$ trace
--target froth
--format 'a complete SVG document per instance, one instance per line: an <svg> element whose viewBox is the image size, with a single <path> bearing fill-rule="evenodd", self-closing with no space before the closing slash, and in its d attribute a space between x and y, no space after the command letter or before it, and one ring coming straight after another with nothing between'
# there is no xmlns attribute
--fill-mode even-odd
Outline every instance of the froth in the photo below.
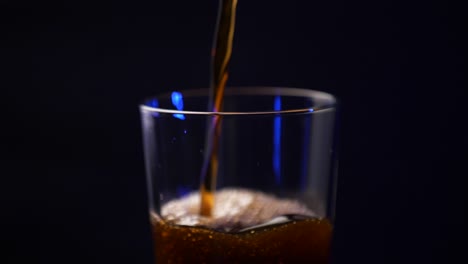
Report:
<svg viewBox="0 0 468 264"><path fill-rule="evenodd" d="M200 200L200 196L198 192L194 192L180 199L174 200L167 203L162 207L161 214L166 221L173 224L191 226L202 226L227 232L235 230L239 230L265 223L279 216L293 214L313 217L316 215L304 205L297 201L288 199L281 199L261 192L242 189L226 188L215 193L215 205L212 213L212 217L199 216Z"/></svg>

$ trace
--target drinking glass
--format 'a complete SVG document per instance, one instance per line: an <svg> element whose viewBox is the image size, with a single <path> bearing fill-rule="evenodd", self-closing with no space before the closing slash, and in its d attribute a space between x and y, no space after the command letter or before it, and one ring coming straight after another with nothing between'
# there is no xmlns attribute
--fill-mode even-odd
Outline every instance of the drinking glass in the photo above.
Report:
<svg viewBox="0 0 468 264"><path fill-rule="evenodd" d="M209 101L209 89L173 91L146 100L140 105L150 214L151 219L156 263L296 263L302 261L313 263L329 263L329 253L334 221L336 170L335 136L336 132L336 99L328 93L306 89L271 87L226 87L222 112L207 112ZM201 182L201 171L206 160L209 143L216 139L206 132L215 117L222 121L218 147L218 170L216 184L214 217L220 211L227 211L231 218L226 218L215 227L203 223L198 211L200 200L198 194ZM217 197L222 191L238 193L238 208L232 209ZM193 207L190 216L178 206L168 206L181 199L191 199ZM255 223L247 227L249 221L271 209L279 214ZM247 222L244 226L231 225L236 221ZM283 207L278 209L275 201L283 201ZM267 205L252 204L263 199ZM180 215L186 216L182 221L176 221ZM194 228L193 223L202 223Z"/></svg>

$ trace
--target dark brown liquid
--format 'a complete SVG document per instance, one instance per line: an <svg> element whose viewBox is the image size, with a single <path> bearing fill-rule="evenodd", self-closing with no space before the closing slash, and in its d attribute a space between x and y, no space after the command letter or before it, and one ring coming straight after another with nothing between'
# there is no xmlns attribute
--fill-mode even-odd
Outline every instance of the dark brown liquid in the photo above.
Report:
<svg viewBox="0 0 468 264"><path fill-rule="evenodd" d="M220 4L219 9L217 25L212 52L212 56L210 93L210 100L209 111L217 112L222 111L224 89L228 78L228 67L232 51L232 45L234 33L235 19L237 0L220 0ZM213 196L216 188L216 179L218 171L218 149L221 133L221 125L222 121L221 116L214 116L209 122L206 139L205 154L205 159L201 175L201 182L200 191L201 195L200 214L204 216L211 216L214 204L214 200Z"/></svg>
<svg viewBox="0 0 468 264"><path fill-rule="evenodd" d="M332 234L332 226L327 220L314 218L291 219L283 223L255 228L240 232L233 233L226 233L200 227L177 226L166 223L155 216L152 220L153 230L153 237L155 244L155 251L157 263L275 263L304 263L325 264L329 263L330 242Z"/></svg>
<svg viewBox="0 0 468 264"><path fill-rule="evenodd" d="M208 111L218 112L222 110L224 89L228 78L228 68L231 57L232 49L232 43L234 36L234 29L236 13L237 0L220 0L219 4L218 19L212 52L210 96L210 102L208 107ZM200 214L204 216L211 216L214 204L214 199L213 194L216 188L216 179L218 172L218 148L221 131L221 116L215 116L209 122L207 131L205 153L206 151L205 159L201 175L201 181L200 191L201 195Z"/></svg>

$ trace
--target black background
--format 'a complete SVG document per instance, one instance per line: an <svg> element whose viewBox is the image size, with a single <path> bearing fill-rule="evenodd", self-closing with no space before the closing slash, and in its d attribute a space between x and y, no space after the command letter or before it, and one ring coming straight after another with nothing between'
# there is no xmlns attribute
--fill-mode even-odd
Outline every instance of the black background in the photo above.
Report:
<svg viewBox="0 0 468 264"><path fill-rule="evenodd" d="M3 250L1 263L106 263L152 263L138 104L143 97L164 91L206 87L208 83L209 55L218 1L115 1L87 3L83 1L49 2L2 1L0 8L1 32L1 75L2 107L1 136L1 195L5 205L1 208ZM459 263L467 240L462 233L465 224L464 179L468 174L463 163L467 161L466 117L464 113L466 77L466 18L460 5L444 1L307 1L239 0L237 28L229 85L291 86L322 90L335 94L342 101L339 181L334 261L340 263Z"/></svg>

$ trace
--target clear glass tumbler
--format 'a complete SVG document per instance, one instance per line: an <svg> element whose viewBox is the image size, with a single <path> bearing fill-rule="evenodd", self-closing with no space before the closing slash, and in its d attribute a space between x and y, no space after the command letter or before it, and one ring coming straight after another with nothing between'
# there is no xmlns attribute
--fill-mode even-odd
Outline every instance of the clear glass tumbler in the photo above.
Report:
<svg viewBox="0 0 468 264"><path fill-rule="evenodd" d="M207 112L209 89L175 91L145 100L140 107L141 112L148 191L156 263L329 263L330 244L333 231L336 171L335 132L336 100L332 95L322 92L297 88L244 87L225 89L223 112ZM219 164L213 213L211 217L199 216L201 173L205 161L206 141L214 140L207 135L207 128L214 117L222 119L221 134L219 141Z"/></svg>

